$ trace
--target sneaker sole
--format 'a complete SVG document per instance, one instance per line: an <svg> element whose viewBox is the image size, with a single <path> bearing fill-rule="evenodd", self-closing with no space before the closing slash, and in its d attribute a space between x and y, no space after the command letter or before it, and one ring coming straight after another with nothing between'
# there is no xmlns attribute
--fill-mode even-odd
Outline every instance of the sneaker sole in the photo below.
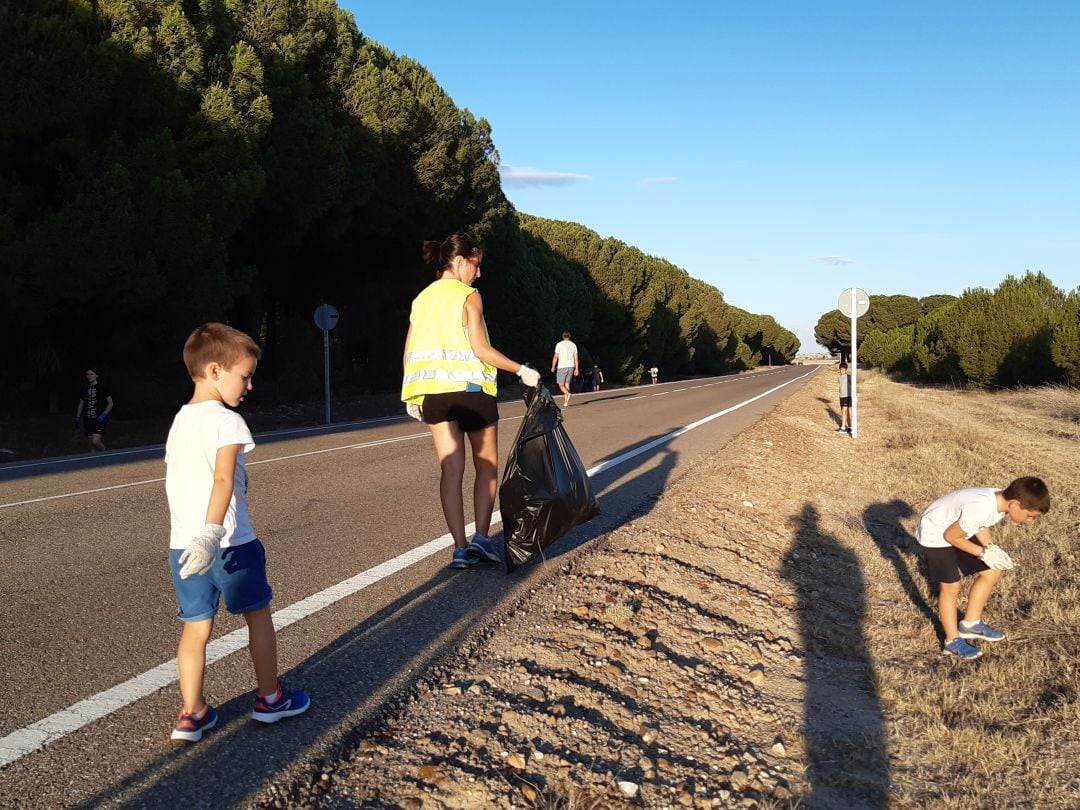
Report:
<svg viewBox="0 0 1080 810"><path fill-rule="evenodd" d="M251 719L255 721L267 724L272 724L280 720L300 715L307 711L310 706L310 700L300 708L271 713L261 713L253 710L251 713Z"/></svg>
<svg viewBox="0 0 1080 810"><path fill-rule="evenodd" d="M493 553L489 554L481 550L470 548L468 551L469 555L477 561L483 561L495 563L501 563L502 559L498 555Z"/></svg>
<svg viewBox="0 0 1080 810"><path fill-rule="evenodd" d="M1007 639L1007 635L1003 635L999 637L991 637L969 632L961 631L959 633L960 638L967 640L969 639L980 640L993 643L1003 641Z"/></svg>
<svg viewBox="0 0 1080 810"><path fill-rule="evenodd" d="M946 656L958 658L960 660L974 660L980 658L984 653L980 650L977 654L969 656L963 656L957 653L943 649L942 654Z"/></svg>
<svg viewBox="0 0 1080 810"><path fill-rule="evenodd" d="M170 738L175 741L194 742L199 742L206 731L215 727L218 719L216 716L212 721L207 724L197 731L191 731L191 732L174 729Z"/></svg>

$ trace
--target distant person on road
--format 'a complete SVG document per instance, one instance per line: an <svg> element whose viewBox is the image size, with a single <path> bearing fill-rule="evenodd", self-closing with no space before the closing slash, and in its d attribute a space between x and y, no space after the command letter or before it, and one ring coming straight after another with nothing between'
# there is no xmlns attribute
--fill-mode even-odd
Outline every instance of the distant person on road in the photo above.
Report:
<svg viewBox="0 0 1080 810"><path fill-rule="evenodd" d="M276 636L269 605L273 593L267 579L265 551L250 522L247 505L247 477L244 455L255 446L245 420L233 410L253 387L251 383L261 351L249 336L221 323L209 323L195 329L184 344L183 359L194 384L194 395L175 417L166 442L166 489L171 518L169 561L183 629L177 656L183 707L171 738L194 743L218 722L216 710L205 701L203 687L207 646L222 595L229 613L242 614L248 627L250 653L257 682L257 692L250 718L266 724L306 712L311 701L304 692L285 689L278 680Z"/></svg>
<svg viewBox="0 0 1080 810"><path fill-rule="evenodd" d="M502 561L488 536L497 489L497 368L516 374L525 386L537 386L540 372L509 359L490 345L481 296L472 286L480 276L483 250L468 234L455 233L443 241L424 241L423 260L434 267L436 278L412 302L403 360L404 372L401 397L410 416L428 425L441 469L440 498L444 516L455 544L450 567L461 570L482 561ZM462 490L465 466L465 437L471 446L474 470L473 507L476 532L470 542L466 537Z"/></svg>
<svg viewBox="0 0 1080 810"><path fill-rule="evenodd" d="M658 380L659 369L654 366L649 369L652 384L657 384Z"/></svg>
<svg viewBox="0 0 1080 810"><path fill-rule="evenodd" d="M943 652L967 660L978 658L983 652L968 640L995 642L1006 639L1006 634L982 622L983 610L1003 571L1012 569L1014 565L1008 554L992 542L990 528L1007 514L1014 523L1029 524L1050 510L1050 499L1046 484L1036 476L1015 479L1004 491L991 488L967 488L947 493L931 503L923 513L917 531L917 537L926 560L930 581L939 589L938 612L945 638ZM976 575L968 594L964 620L958 623L957 607L962 577Z"/></svg>
<svg viewBox="0 0 1080 810"><path fill-rule="evenodd" d="M592 390L596 392L600 391L600 387L604 380L602 372L598 365L594 364L591 372L592 380Z"/></svg>
<svg viewBox="0 0 1080 810"><path fill-rule="evenodd" d="M579 365L578 350L576 344L570 340L571 333L565 330L562 334L562 340L556 344L551 365L551 370L556 376L556 381L564 396L563 403L564 408L568 407L571 396L571 386L573 379L579 376Z"/></svg>
<svg viewBox="0 0 1080 810"><path fill-rule="evenodd" d="M852 400L850 371L846 361L841 360L837 367L837 371L839 383L839 400L841 419L841 423L836 432L851 434L851 412Z"/></svg>
<svg viewBox="0 0 1080 810"><path fill-rule="evenodd" d="M106 449L103 440L109 415L113 408L113 400L107 388L101 383L97 371L91 368L86 370L85 375L87 386L80 397L75 416L76 428L81 424L92 451L102 451Z"/></svg>

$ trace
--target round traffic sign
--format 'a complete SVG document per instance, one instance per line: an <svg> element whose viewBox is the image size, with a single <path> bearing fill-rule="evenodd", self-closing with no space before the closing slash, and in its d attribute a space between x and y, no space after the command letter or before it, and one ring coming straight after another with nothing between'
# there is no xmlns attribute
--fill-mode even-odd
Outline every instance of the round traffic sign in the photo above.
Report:
<svg viewBox="0 0 1080 810"><path fill-rule="evenodd" d="M849 317L860 317L868 311L870 302L869 297L866 292L859 288L849 288L840 294L838 301L838 307L843 314ZM854 290L854 305L853 307L852 294Z"/></svg>
<svg viewBox="0 0 1080 810"><path fill-rule="evenodd" d="M337 310L334 306L324 303L317 307L314 314L314 319L317 326L324 331L332 330L338 324L339 315Z"/></svg>

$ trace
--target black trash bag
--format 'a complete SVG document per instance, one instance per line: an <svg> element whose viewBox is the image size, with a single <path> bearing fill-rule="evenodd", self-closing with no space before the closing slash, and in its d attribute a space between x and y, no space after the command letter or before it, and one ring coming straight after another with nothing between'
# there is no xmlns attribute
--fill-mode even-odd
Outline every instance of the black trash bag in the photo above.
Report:
<svg viewBox="0 0 1080 810"><path fill-rule="evenodd" d="M524 388L526 413L506 463L500 490L500 509L504 528L506 573L532 559L577 525L587 522L601 512L580 458L563 426L562 412L547 389L542 386Z"/></svg>

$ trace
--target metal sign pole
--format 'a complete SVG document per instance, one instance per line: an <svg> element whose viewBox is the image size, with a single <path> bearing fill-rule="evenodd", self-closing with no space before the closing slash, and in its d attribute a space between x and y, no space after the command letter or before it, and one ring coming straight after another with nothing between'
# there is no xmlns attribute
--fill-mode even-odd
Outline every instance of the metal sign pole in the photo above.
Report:
<svg viewBox="0 0 1080 810"><path fill-rule="evenodd" d="M857 438L858 432L857 387L857 321L856 288L852 287L851 292L851 341L850 390L852 402L851 411L851 439Z"/></svg>
<svg viewBox="0 0 1080 810"><path fill-rule="evenodd" d="M323 328L324 377L324 404L325 424L330 426L331 422L330 387L329 347L329 330Z"/></svg>

